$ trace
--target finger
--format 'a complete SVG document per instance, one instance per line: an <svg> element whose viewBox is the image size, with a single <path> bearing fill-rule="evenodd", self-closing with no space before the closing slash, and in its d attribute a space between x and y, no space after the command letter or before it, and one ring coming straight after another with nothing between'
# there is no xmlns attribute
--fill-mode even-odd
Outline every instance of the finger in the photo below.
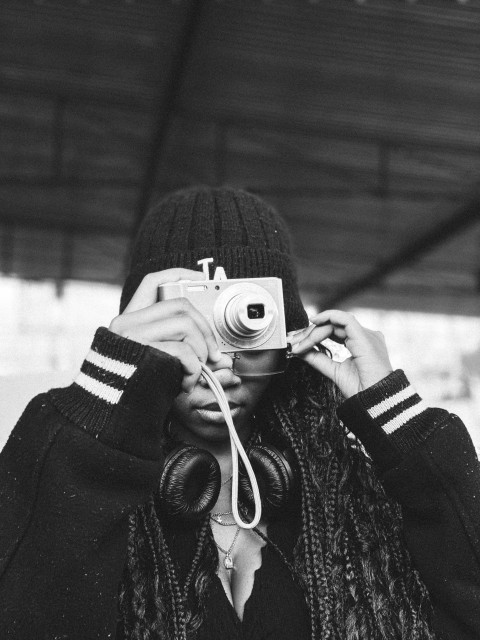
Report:
<svg viewBox="0 0 480 640"><path fill-rule="evenodd" d="M217 362L213 362L207 361L207 365L214 373L223 369L228 370L231 375L233 375L233 360L230 354L222 353L220 358ZM209 386L205 378L202 375L199 380L199 384L206 388ZM238 384L236 378L239 380L238 376L233 376L235 377L234 384Z"/></svg>
<svg viewBox="0 0 480 640"><path fill-rule="evenodd" d="M214 362L218 362L222 356L217 341L210 324L203 314L190 303L188 313L194 320L202 333L206 343L208 351L208 359Z"/></svg>
<svg viewBox="0 0 480 640"><path fill-rule="evenodd" d="M173 268L148 274L143 279L126 308L125 312L130 312L142 309L156 303L158 298L157 286L181 280L191 280L196 281L201 280L205 280L204 272L181 268Z"/></svg>
<svg viewBox="0 0 480 640"><path fill-rule="evenodd" d="M192 318L202 333L206 342L209 356L209 359L215 362L221 357L221 354L214 334L209 323L203 314L186 298L177 298L171 300L165 301L149 308L152 314L160 314L160 316L173 312L181 316L184 315Z"/></svg>
<svg viewBox="0 0 480 640"><path fill-rule="evenodd" d="M184 298L176 298L159 302L117 318L117 322L126 322L130 325L134 325L159 323L172 318L172 316L180 318L187 317L193 320L203 335L207 346L209 359L214 362L218 361L221 356L215 336L205 316L192 305L188 299Z"/></svg>
<svg viewBox="0 0 480 640"><path fill-rule="evenodd" d="M333 361L330 357L318 350L311 349L311 350L301 355L300 357L315 369L327 377L335 382L337 375L337 371L339 363Z"/></svg>
<svg viewBox="0 0 480 640"><path fill-rule="evenodd" d="M187 344L175 341L165 341L152 344L152 346L173 356L178 358L181 362L184 375L182 382L182 389L188 393L194 388L200 377L202 371L199 359L191 347Z"/></svg>
<svg viewBox="0 0 480 640"><path fill-rule="evenodd" d="M208 350L203 335L198 327L193 320L187 316L180 318L170 317L165 319L160 322L145 322L132 324L132 323L120 325L121 315L116 319L116 323L112 323L110 328L120 335L143 344L153 345L154 343L172 341L184 342L190 345L194 350L201 361L206 362L208 355Z"/></svg>
<svg viewBox="0 0 480 640"><path fill-rule="evenodd" d="M287 336L288 342L292 345L296 344L300 342L308 336L315 327L317 325L311 324L307 327L293 332L288 333Z"/></svg>
<svg viewBox="0 0 480 640"><path fill-rule="evenodd" d="M339 310L325 310L311 318L311 322L318 326L330 324L337 328L345 330L345 336L352 338L357 337L364 329L352 313ZM337 331L336 333L337 337L339 337Z"/></svg>
<svg viewBox="0 0 480 640"><path fill-rule="evenodd" d="M305 331L306 328L301 328L303 329L299 329L287 332L287 337L289 340L294 338L294 336L296 336L300 334Z"/></svg>
<svg viewBox="0 0 480 640"><path fill-rule="evenodd" d="M345 330L341 328L333 326L332 324L326 324L318 327L314 326L307 334L296 343L292 345L292 354L299 355L306 353L320 343L329 338L331 339L335 337L339 342L344 342L346 335Z"/></svg>
<svg viewBox="0 0 480 640"><path fill-rule="evenodd" d="M317 324L313 322L311 322L308 327L298 330L287 333L287 339L292 345L300 342L312 333L312 331L316 328ZM329 336L333 339L336 339L336 336ZM320 323L318 324L322 325L325 323Z"/></svg>
<svg viewBox="0 0 480 640"><path fill-rule="evenodd" d="M196 354L198 359L205 363L209 356L207 345L203 334L194 320L187 316L175 318L167 318L161 322L152 322L136 326L134 330L134 339L140 342L150 344L158 342L172 341L183 342L189 345Z"/></svg>
<svg viewBox="0 0 480 640"><path fill-rule="evenodd" d="M214 363L207 360L207 364L213 372L220 369L233 369L233 359L229 353L221 353L221 357L218 361Z"/></svg>

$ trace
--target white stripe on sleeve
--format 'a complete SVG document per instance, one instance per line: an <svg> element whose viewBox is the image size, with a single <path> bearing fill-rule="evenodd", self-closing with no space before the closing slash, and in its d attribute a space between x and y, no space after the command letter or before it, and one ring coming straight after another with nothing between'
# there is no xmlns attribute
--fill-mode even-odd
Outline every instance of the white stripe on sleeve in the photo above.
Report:
<svg viewBox="0 0 480 640"><path fill-rule="evenodd" d="M124 378L129 379L135 372L137 368L136 366L117 360L108 357L100 354L92 350L90 350L85 359L89 362L107 371L118 375Z"/></svg>
<svg viewBox="0 0 480 640"><path fill-rule="evenodd" d="M413 406L407 409L391 420L381 427L387 435L389 435L401 427L405 424L411 419L425 411L429 407L422 401Z"/></svg>
<svg viewBox="0 0 480 640"><path fill-rule="evenodd" d="M118 390L104 383L100 382L81 372L75 380L77 384L93 395L113 405L118 403L122 395L123 391Z"/></svg>
<svg viewBox="0 0 480 640"><path fill-rule="evenodd" d="M368 413L372 418L376 418L391 409L401 402L405 401L416 393L415 389L410 385L409 386L368 409Z"/></svg>

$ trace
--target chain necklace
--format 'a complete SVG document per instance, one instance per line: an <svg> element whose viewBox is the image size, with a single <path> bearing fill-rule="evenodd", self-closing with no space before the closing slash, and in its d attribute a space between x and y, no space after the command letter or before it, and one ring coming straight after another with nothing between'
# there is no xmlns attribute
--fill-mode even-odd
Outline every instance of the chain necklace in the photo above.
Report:
<svg viewBox="0 0 480 640"><path fill-rule="evenodd" d="M228 550L223 549L215 540L215 543L219 551L225 554L224 563L225 569L229 571L235 569L232 557L231 558L231 553L238 537L240 530L240 528L237 524L237 528L232 542Z"/></svg>
<svg viewBox="0 0 480 640"><path fill-rule="evenodd" d="M210 519L214 522L222 526L233 526L237 523L235 522L225 522L223 518L224 516L233 515L231 511L227 512L210 513Z"/></svg>
<svg viewBox="0 0 480 640"><path fill-rule="evenodd" d="M237 525L236 531L232 542L228 550L223 549L215 540L215 544L220 552L225 555L224 562L225 569L228 571L234 570L235 568L231 554L237 539L240 532L240 527ZM210 514L210 519L214 522L222 526L232 526L236 525L236 522L224 522L222 518L225 516L233 515L232 511L227 512L218 512ZM222 487L233 479L233 475L230 475L226 480L221 483Z"/></svg>

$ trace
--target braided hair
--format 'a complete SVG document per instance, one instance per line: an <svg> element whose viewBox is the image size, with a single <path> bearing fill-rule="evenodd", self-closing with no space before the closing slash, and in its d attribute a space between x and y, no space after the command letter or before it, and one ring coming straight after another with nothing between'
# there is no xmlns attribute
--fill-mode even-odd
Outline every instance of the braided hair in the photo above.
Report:
<svg viewBox="0 0 480 640"><path fill-rule="evenodd" d="M296 459L301 491L301 526L294 550L294 564L290 566L303 590L310 614L311 638L317 640L434 640L430 620L431 610L426 589L412 565L403 537L400 507L387 497L371 462L359 442L349 435L336 417L336 408L342 399L334 384L300 360L291 360L287 374L270 385L257 409L256 420L260 428L274 431L290 446ZM197 527L194 558L183 585L168 547L161 515L154 495L151 500L130 516L127 557L120 593L120 611L126 640L191 640L204 621L206 600L218 567L218 556L207 516Z"/></svg>

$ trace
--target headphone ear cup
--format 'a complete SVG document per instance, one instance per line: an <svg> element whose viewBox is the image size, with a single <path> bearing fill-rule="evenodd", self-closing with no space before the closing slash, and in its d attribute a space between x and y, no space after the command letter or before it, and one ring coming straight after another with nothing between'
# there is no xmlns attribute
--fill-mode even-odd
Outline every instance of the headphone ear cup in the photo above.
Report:
<svg viewBox="0 0 480 640"><path fill-rule="evenodd" d="M295 476L291 462L287 459L287 452L283 453L273 445L257 445L250 449L248 456L258 482L262 505L262 512L271 517L275 512L286 508L294 490L295 484ZM248 477L243 467L239 479L240 498L251 508L254 504L253 495Z"/></svg>
<svg viewBox="0 0 480 640"><path fill-rule="evenodd" d="M181 445L171 451L166 458L157 494L160 502L160 507L167 516L177 519L188 520L197 520L213 509L219 495L221 483L221 472L216 458L206 450L200 449L192 445Z"/></svg>

